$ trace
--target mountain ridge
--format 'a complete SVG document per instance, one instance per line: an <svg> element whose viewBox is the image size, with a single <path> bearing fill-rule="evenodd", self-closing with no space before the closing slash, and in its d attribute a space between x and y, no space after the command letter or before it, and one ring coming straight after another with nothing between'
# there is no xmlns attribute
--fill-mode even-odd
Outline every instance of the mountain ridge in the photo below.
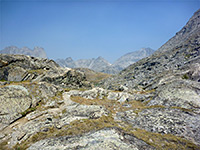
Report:
<svg viewBox="0 0 200 150"><path fill-rule="evenodd" d="M47 57L46 53L42 47L34 47L34 49L32 50L27 47L17 48L19 47L13 46L9 46L5 48L2 50L0 50L0 53L3 54L19 54L26 55L30 56L43 58L47 58Z"/></svg>
<svg viewBox="0 0 200 150"><path fill-rule="evenodd" d="M100 72L111 74L115 74L124 69L131 64L132 64L145 57L147 57L153 54L154 50L150 48L141 48L141 49L136 51L130 52L124 55L119 58L112 64L110 63L102 57L100 55L98 58L86 59L80 59L75 61L70 57L69 57L65 59L57 59L56 61L59 65L63 67L76 68L86 68L91 69L95 71Z"/></svg>
<svg viewBox="0 0 200 150"><path fill-rule="evenodd" d="M173 46L177 46L179 45L188 39L188 37L192 34L196 32L199 32L200 28L200 9L196 11L186 24L185 26L170 39L157 50L157 52L168 51L173 44Z"/></svg>

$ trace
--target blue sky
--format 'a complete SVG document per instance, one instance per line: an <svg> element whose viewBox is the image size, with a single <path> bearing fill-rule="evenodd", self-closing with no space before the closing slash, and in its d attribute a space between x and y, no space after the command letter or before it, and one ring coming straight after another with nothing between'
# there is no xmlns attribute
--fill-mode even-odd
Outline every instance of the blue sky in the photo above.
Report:
<svg viewBox="0 0 200 150"><path fill-rule="evenodd" d="M101 56L111 62L112 62L124 54L137 50L143 47L149 47L156 50L184 26L196 10L200 8L200 0L147 0L95 0L0 0L0 50L10 45L14 45L20 48L26 46L32 49L36 46L43 47L50 59L71 57L75 60L82 58L98 58L96 57Z"/></svg>

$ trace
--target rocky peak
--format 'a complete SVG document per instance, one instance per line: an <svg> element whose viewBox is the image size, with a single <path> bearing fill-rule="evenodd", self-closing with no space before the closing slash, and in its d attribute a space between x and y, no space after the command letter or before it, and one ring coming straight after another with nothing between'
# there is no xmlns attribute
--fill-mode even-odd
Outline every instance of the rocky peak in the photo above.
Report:
<svg viewBox="0 0 200 150"><path fill-rule="evenodd" d="M115 61L113 65L118 68L119 68L119 72L120 71L125 68L141 59L149 56L152 54L153 54L154 50L150 48L141 48L140 50L131 52L124 55Z"/></svg>
<svg viewBox="0 0 200 150"><path fill-rule="evenodd" d="M34 49L32 50L27 47L17 48L19 47L14 46L11 46L7 47L2 50L0 50L0 53L5 54L19 54L26 55L30 56L43 58L47 58L46 52L45 52L43 48L39 47L34 47Z"/></svg>
<svg viewBox="0 0 200 150"><path fill-rule="evenodd" d="M5 53L3 52L8 52L8 54L11 54L9 52L14 51L14 52L19 50L19 48L15 46L9 46L7 47L6 47L2 50L0 52Z"/></svg>
<svg viewBox="0 0 200 150"><path fill-rule="evenodd" d="M80 59L75 61L70 57L67 58L63 60L64 59L57 59L56 61L59 65L63 67L76 68L86 68L91 69L95 71L101 72L102 68L112 65L102 57L95 58L89 59Z"/></svg>
<svg viewBox="0 0 200 150"><path fill-rule="evenodd" d="M102 57L101 56L97 57L96 61L97 60L106 60Z"/></svg>
<svg viewBox="0 0 200 150"><path fill-rule="evenodd" d="M57 59L56 61L59 65L63 67L78 68L88 68L98 72L101 72L111 74L115 74L124 69L128 66L132 64L145 57L147 57L151 55L154 51L153 49L149 48L142 48L140 50L125 54L112 64L110 63L102 57L100 55L98 58L86 59L82 59L75 61L73 61L71 57L66 58L65 60L61 59Z"/></svg>
<svg viewBox="0 0 200 150"><path fill-rule="evenodd" d="M20 49L23 51L29 51L32 50L27 47L25 46Z"/></svg>
<svg viewBox="0 0 200 150"><path fill-rule="evenodd" d="M103 57L100 56L96 59L94 59L94 62L99 63L104 63L109 66L110 65L111 65L108 61L103 58Z"/></svg>
<svg viewBox="0 0 200 150"><path fill-rule="evenodd" d="M67 57L65 60L65 61L70 62L74 61L73 60L71 57Z"/></svg>
<svg viewBox="0 0 200 150"><path fill-rule="evenodd" d="M190 36L195 34L199 33L200 29L200 9L198 10L194 13L194 14L189 20L185 26L178 32L177 32L175 36L173 37L162 46L159 48L157 52L161 52L170 50L172 46L173 47L177 46L184 42L188 40L189 37L190 39Z"/></svg>
<svg viewBox="0 0 200 150"><path fill-rule="evenodd" d="M154 50L148 47L149 48L142 48L138 51L144 54L144 56L148 56L154 52Z"/></svg>
<svg viewBox="0 0 200 150"><path fill-rule="evenodd" d="M33 51L43 52L44 50L44 48L40 47L34 47Z"/></svg>

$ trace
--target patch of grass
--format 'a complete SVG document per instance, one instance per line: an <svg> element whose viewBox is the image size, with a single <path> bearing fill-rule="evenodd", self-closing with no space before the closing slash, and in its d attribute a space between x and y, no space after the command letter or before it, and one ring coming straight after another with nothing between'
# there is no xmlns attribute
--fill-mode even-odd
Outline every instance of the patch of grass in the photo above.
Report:
<svg viewBox="0 0 200 150"><path fill-rule="evenodd" d="M1 88L5 87L9 85L19 85L24 86L34 84L36 83L33 83L28 80L24 81L5 81L8 83L6 85L2 85L0 86Z"/></svg>
<svg viewBox="0 0 200 150"><path fill-rule="evenodd" d="M14 148L18 147L22 149L24 149L28 148L31 144L43 139L53 137L65 136L70 135L80 135L86 133L87 133L90 131L94 131L99 130L105 128L113 127L117 126L117 123L115 123L113 118L111 117L113 116L103 116L97 119L90 119L76 120L70 123L70 124L63 127L60 130L54 127L53 126L49 128L48 132L39 132L32 136L27 140L21 144L17 144Z"/></svg>
<svg viewBox="0 0 200 150"><path fill-rule="evenodd" d="M155 92L155 89L150 89L152 90L148 90L136 91L131 92L133 95L134 93L141 94L147 94Z"/></svg>
<svg viewBox="0 0 200 150"><path fill-rule="evenodd" d="M185 54L184 58L187 59L188 59L192 56L189 54Z"/></svg>
<svg viewBox="0 0 200 150"><path fill-rule="evenodd" d="M182 77L182 79L189 79L189 76L186 74L185 73Z"/></svg>
<svg viewBox="0 0 200 150"><path fill-rule="evenodd" d="M4 142L3 140L0 144L0 150L9 150L9 148L7 146L8 141L6 139Z"/></svg>
<svg viewBox="0 0 200 150"><path fill-rule="evenodd" d="M111 115L107 116L103 115L103 116L97 119L89 119L77 120L70 123L71 124L65 127L65 131L61 132L58 134L56 134L60 136L67 135L78 135L89 132L90 131L95 131L105 128L113 127L118 126L117 123L116 123Z"/></svg>
<svg viewBox="0 0 200 150"><path fill-rule="evenodd" d="M193 110L191 109L182 108L182 107L173 106L169 108L173 109L177 109L181 110L185 112L193 112Z"/></svg>
<svg viewBox="0 0 200 150"><path fill-rule="evenodd" d="M106 99L87 99L77 96L72 96L71 99L73 101L80 104L85 105L100 105L104 107L112 113L115 114L117 112L126 111L126 110L142 108L145 106L142 102L138 101L134 101L133 99L133 101L121 103L115 100L111 100L104 98ZM128 108L127 107L123 107L123 104L129 104L132 106Z"/></svg>
<svg viewBox="0 0 200 150"><path fill-rule="evenodd" d="M62 110L62 114L66 113L67 111L68 110L64 109Z"/></svg>
<svg viewBox="0 0 200 150"><path fill-rule="evenodd" d="M82 97L76 96L71 96L71 100L77 103L84 105L100 105L104 107L108 110L113 114L115 114L117 112L121 112L129 110L134 110L134 113L138 114L140 112L145 109L160 108L164 108L166 107L162 105L146 106L146 102L142 103L144 102L134 100L130 101L126 101L122 103L119 102L115 100L111 100L104 98L106 99L87 99ZM130 106L131 107L126 107L122 106L125 104L129 104Z"/></svg>
<svg viewBox="0 0 200 150"><path fill-rule="evenodd" d="M40 75L48 71L44 70L45 69L37 69L35 70L28 70L28 73L35 74L39 74Z"/></svg>
<svg viewBox="0 0 200 150"><path fill-rule="evenodd" d="M27 114L36 110L36 107L33 107L29 108L23 112L21 112L21 114L23 117L27 115Z"/></svg>
<svg viewBox="0 0 200 150"><path fill-rule="evenodd" d="M6 82L6 80L5 79L1 79L0 81L2 82Z"/></svg>
<svg viewBox="0 0 200 150"><path fill-rule="evenodd" d="M62 95L64 91L59 91L55 94L56 95L50 98L50 99L54 100L58 100L63 99L63 96Z"/></svg>
<svg viewBox="0 0 200 150"><path fill-rule="evenodd" d="M157 148L158 149L167 150L171 149L175 150L182 149L191 149L196 150L200 148L200 147L199 147L190 141L187 140L180 137L175 136L170 134L162 134L150 132L147 131L142 129L138 129L130 130L130 128L128 132L130 132L139 139L140 139L146 142L147 144L152 145L152 146Z"/></svg>
<svg viewBox="0 0 200 150"><path fill-rule="evenodd" d="M76 69L84 73L86 77L87 81L88 81L95 85L95 86L99 84L99 82L103 80L112 76L111 74L108 74L100 72L96 72L92 70L85 68L78 68Z"/></svg>

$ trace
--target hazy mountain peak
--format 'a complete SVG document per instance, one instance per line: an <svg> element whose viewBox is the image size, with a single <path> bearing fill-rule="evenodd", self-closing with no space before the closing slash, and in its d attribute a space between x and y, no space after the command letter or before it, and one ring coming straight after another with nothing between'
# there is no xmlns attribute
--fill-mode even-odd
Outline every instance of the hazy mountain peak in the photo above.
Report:
<svg viewBox="0 0 200 150"><path fill-rule="evenodd" d="M9 46L7 47L2 50L0 50L0 53L5 54L19 54L32 56L34 57L47 58L46 52L45 52L43 48L39 47L34 47L34 49L32 50L29 48L25 46L26 47L19 48L15 46Z"/></svg>
<svg viewBox="0 0 200 150"><path fill-rule="evenodd" d="M105 59L101 56L100 56L98 57L96 58L98 59Z"/></svg>
<svg viewBox="0 0 200 150"><path fill-rule="evenodd" d="M67 61L72 61L74 60L70 57L68 57L64 60Z"/></svg>
<svg viewBox="0 0 200 150"><path fill-rule="evenodd" d="M131 64L132 64L141 59L150 55L154 52L154 50L150 48L141 48L140 50L132 52L126 54L121 57L113 64L110 63L101 56L95 59L96 58L88 59L80 59L76 61L72 61L74 60L70 57L66 58L65 60L63 59L57 59L56 61L59 65L63 67L78 68L87 68L91 69L95 71L107 73L111 74L115 74L117 73Z"/></svg>
<svg viewBox="0 0 200 150"><path fill-rule="evenodd" d="M140 50L131 52L126 54L122 56L114 62L113 66L114 64L114 66L119 68L119 70L121 70L136 62L141 59L145 57L147 57L154 53L154 50L150 48L141 48Z"/></svg>

